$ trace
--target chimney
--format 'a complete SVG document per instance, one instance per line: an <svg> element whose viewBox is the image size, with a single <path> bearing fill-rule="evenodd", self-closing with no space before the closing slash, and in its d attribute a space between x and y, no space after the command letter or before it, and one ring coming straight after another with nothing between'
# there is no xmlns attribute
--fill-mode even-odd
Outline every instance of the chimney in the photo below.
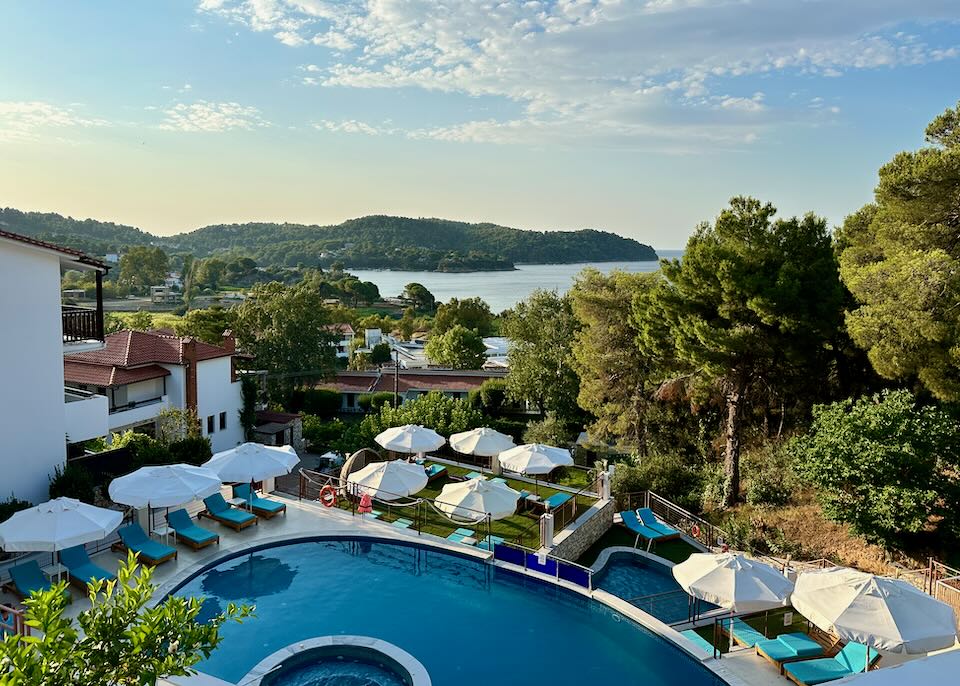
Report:
<svg viewBox="0 0 960 686"><path fill-rule="evenodd" d="M185 367L185 401L187 409L191 410L195 413L198 413L197 368L197 358L196 341L190 337L181 339L183 363Z"/></svg>
<svg viewBox="0 0 960 686"><path fill-rule="evenodd" d="M230 364L231 383L235 383L238 379L236 367L236 359L233 355L236 351L236 340L233 333L229 328L222 333L223 342L222 346L225 350L231 353Z"/></svg>

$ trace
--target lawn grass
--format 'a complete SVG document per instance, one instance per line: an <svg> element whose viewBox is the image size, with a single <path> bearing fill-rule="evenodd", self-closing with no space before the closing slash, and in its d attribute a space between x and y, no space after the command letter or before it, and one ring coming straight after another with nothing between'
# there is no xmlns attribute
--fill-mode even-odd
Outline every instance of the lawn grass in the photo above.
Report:
<svg viewBox="0 0 960 686"><path fill-rule="evenodd" d="M615 524L576 561L583 566L592 566L604 549L617 546L634 547L636 535L624 526ZM651 553L675 563L684 562L691 554L700 551L681 539L675 539L654 544L650 549ZM646 543L641 539L640 548L646 551Z"/></svg>
<svg viewBox="0 0 960 686"><path fill-rule="evenodd" d="M417 509L420 513L420 531L445 537L458 528L467 528L475 531L477 540L485 538L487 531L485 524L471 525L454 523L425 503L418 508L398 506L377 502L374 508L382 513L379 519L389 523L401 518L415 520L415 525L410 530L416 530ZM540 537L538 524L540 516L528 511L516 513L512 516L491 522L490 533L511 542L516 542L519 538L526 547L539 548ZM439 495L444 485L450 483L449 475L461 476L473 470L449 465L445 465L447 473L428 484L426 488L416 494L415 497L434 499ZM508 485L515 490L537 491L542 498L546 498L560 491L542 484L535 488L532 484L504 477ZM592 505L596 500L583 496L577 496L578 512ZM348 499L340 499L338 506L347 510L352 510L353 504Z"/></svg>

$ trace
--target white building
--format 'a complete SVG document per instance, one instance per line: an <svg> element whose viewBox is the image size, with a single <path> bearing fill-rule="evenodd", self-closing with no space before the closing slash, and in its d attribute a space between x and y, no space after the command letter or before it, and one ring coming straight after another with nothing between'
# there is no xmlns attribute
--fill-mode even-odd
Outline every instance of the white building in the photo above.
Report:
<svg viewBox="0 0 960 686"><path fill-rule="evenodd" d="M327 331L336 335L337 339L335 343L337 358L344 359L349 358L352 344L355 337L355 333L351 325L347 323L337 323L324 326Z"/></svg>
<svg viewBox="0 0 960 686"><path fill-rule="evenodd" d="M102 274L107 270L104 264L77 251L9 232L0 230L0 307L5 333L0 338L0 364L5 392L0 395L0 419L3 429L3 446L0 450L0 501L13 496L36 503L47 499L49 479L56 467L65 464L67 442L83 441L106 433L107 399L102 396L68 393L64 387L63 358L77 351L90 351L103 347ZM97 292L96 307L61 306L61 270L96 270Z"/></svg>
<svg viewBox="0 0 960 686"><path fill-rule="evenodd" d="M63 361L64 377L71 387L106 396L109 400L108 428L112 432L134 429L150 433L155 430L159 413L166 408L193 409L200 419L202 434L209 437L214 453L243 443L243 429L239 422L239 412L242 406L240 385L235 368L235 343L231 334L225 334L223 346L218 346L162 332L143 332L126 330L106 336L103 349L66 357Z"/></svg>

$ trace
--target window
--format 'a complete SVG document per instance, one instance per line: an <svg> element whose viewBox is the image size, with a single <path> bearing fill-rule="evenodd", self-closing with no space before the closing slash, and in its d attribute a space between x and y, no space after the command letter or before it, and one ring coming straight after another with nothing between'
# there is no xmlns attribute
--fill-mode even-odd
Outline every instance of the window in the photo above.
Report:
<svg viewBox="0 0 960 686"><path fill-rule="evenodd" d="M354 394L346 394L347 406L349 408L355 408L356 397Z"/></svg>
<svg viewBox="0 0 960 686"><path fill-rule="evenodd" d="M215 431L214 424L214 415L208 416L206 421L207 425L207 434L211 434Z"/></svg>
<svg viewBox="0 0 960 686"><path fill-rule="evenodd" d="M219 415L219 428L221 431L227 429L227 413L222 411Z"/></svg>

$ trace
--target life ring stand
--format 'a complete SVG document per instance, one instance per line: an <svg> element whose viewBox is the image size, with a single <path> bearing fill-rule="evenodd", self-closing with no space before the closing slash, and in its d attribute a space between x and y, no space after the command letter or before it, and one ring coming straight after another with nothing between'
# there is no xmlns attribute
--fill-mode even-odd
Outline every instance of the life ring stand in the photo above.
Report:
<svg viewBox="0 0 960 686"><path fill-rule="evenodd" d="M337 496L336 489L332 486L328 484L321 489L319 495L319 499L322 505L328 508L332 507L336 504Z"/></svg>
<svg viewBox="0 0 960 686"><path fill-rule="evenodd" d="M691 533L693 537L698 538L700 537L701 530L698 524L694 524L691 528Z"/></svg>

